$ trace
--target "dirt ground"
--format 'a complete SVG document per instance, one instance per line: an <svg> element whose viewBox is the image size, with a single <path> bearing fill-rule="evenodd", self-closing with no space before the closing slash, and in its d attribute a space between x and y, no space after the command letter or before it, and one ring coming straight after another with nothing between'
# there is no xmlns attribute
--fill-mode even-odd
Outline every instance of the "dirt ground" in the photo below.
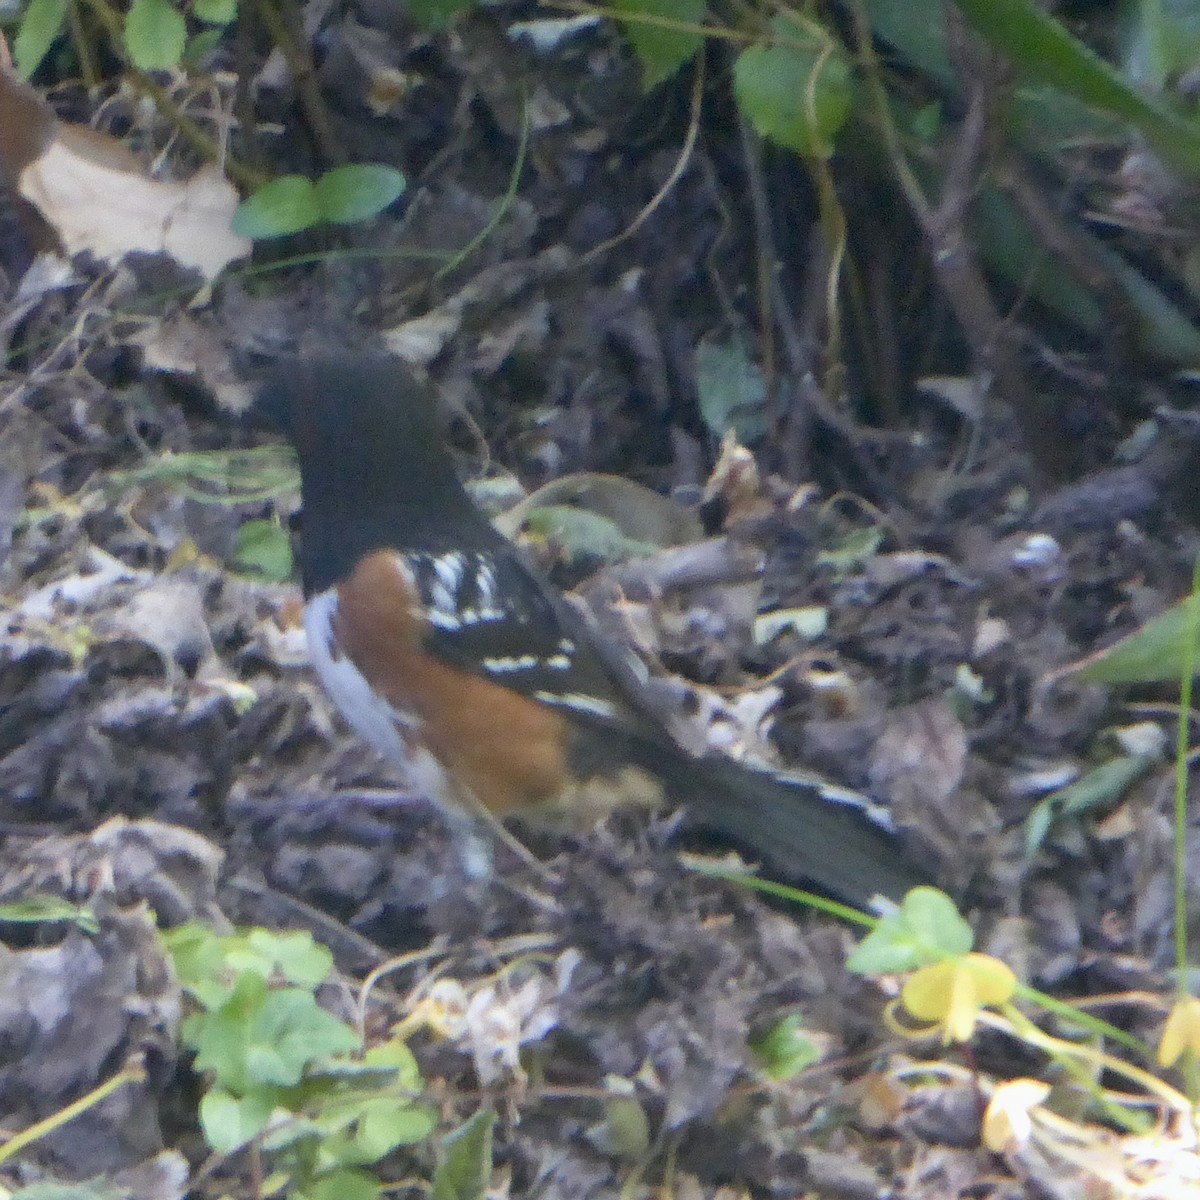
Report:
<svg viewBox="0 0 1200 1200"><path fill-rule="evenodd" d="M4 549L0 700L0 899L47 893L94 901L101 932L6 923L0 1025L0 1102L7 1130L26 1128L95 1086L135 1050L147 1055L148 1076L28 1151L15 1178L106 1176L128 1195L181 1195L181 1159L204 1160L194 1116L195 1083L175 1044L179 1002L142 901L168 926L190 918L313 930L350 980L396 955L412 955L377 996L382 1022L436 975L477 984L529 954L546 989L539 1029L525 1044L524 1074L482 1079L470 1053L419 1033L412 1041L448 1129L490 1097L499 1113L493 1194L581 1199L614 1195L992 1197L1092 1195L1083 1168L996 1156L982 1148L976 1070L998 1079L1039 1073L1030 1049L984 1033L968 1055L895 1035L881 1017L889 991L844 970L855 930L690 872L678 851L728 852L680 831L678 814L626 815L572 835L516 829L539 863L498 845L496 878L468 886L438 816L345 730L308 669L295 586L235 569L246 520L291 520L299 500L285 456L248 460L256 477L291 481L263 498L199 476L184 455L278 445L241 418L248 387L275 358L379 342L424 367L458 420L462 467L486 499L580 471L621 474L691 506L690 521L763 567L627 601L640 653L709 696L707 733L868 794L889 807L916 853L974 923L978 946L1001 954L1030 983L1067 998L1160 989L1172 948L1170 753L1094 810L1058 819L1030 863L1025 822L1040 799L1113 755L1113 731L1149 722L1173 736L1175 688L1122 692L1061 678L1061 669L1159 613L1187 591L1197 551L1194 436L1161 422L1156 444L1135 457L1129 435L1170 398L1163 380L1115 374L1101 346L1041 354L1062 332L1022 311L1027 360L1073 447L1056 478L1032 463L1026 431L1001 396L959 406L945 394L968 379L962 342L920 263L920 238L897 211L871 252L896 301L888 333L905 407L896 415L863 405L865 369L848 347L845 398L815 388L781 336L764 434L699 504L720 448L697 403L695 347L708 338L752 337L760 243L748 219L746 150L715 88L698 139L677 173L688 119L688 84L640 97L627 49L597 26L540 55L481 13L448 37L428 37L368 4L320 43L324 100L346 151L403 167L410 189L394 210L343 233L300 236L287 249L316 259L256 274L234 267L199 304L195 282L150 259L107 270L87 263L28 303L12 262L1 316L10 357L0 398L0 544ZM771 190L783 303L824 279L804 179L795 162L759 147L757 163ZM799 1014L821 1050L818 1064L784 1083L767 1079L748 1043L784 1015ZM286 129L263 143L279 170L313 167L287 88L262 92L260 119ZM374 114L363 101L366 42L409 71L413 89L400 111ZM529 548L565 587L615 565L543 537ZM649 1132L631 1151L609 1127L616 1079L636 1095ZM200 1188L253 1195L252 1168L234 1162ZM516 197L492 226L523 136L530 145ZM472 255L434 279L429 254L457 251L486 231ZM1105 1013L1153 1040L1144 1010ZM395 1178L428 1175L420 1150L402 1161ZM519 75L531 100L527 130L511 84ZM950 1075L911 1071L925 1057L955 1065ZM759 613L785 613L779 633L763 637Z"/></svg>

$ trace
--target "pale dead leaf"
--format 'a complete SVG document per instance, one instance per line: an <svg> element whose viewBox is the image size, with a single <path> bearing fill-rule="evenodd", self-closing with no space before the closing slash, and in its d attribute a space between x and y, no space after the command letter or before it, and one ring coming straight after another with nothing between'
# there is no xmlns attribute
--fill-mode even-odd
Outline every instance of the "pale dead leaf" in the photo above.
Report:
<svg viewBox="0 0 1200 1200"><path fill-rule="evenodd" d="M114 265L130 252L165 253L183 266L196 269L210 283L228 263L249 254L253 244L233 233L230 224L239 199L236 192L213 165L202 167L190 180L182 182L156 182L134 172L100 161L90 144L91 131L59 125L57 138L19 175L18 190L55 230L69 256L86 250Z"/></svg>
<svg viewBox="0 0 1200 1200"><path fill-rule="evenodd" d="M451 337L461 325L461 311L451 310L449 306L443 306L422 316L405 322L384 333L383 340L388 349L411 365L427 366L442 352Z"/></svg>
<svg viewBox="0 0 1200 1200"><path fill-rule="evenodd" d="M32 205L57 236L68 256L87 251L114 265L132 251L166 254L185 267L197 269L210 283L230 262L249 254L253 244L231 232L231 220L238 203L237 193L214 165L204 166L188 181L158 182L147 177L135 156L117 139L85 127L60 123L37 92L0 69L0 177L15 181L18 194Z"/></svg>

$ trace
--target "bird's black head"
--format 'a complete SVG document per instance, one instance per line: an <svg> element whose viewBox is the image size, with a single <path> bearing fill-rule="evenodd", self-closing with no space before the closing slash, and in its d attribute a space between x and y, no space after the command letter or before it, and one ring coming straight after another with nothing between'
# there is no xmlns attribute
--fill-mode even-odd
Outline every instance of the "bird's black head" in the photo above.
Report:
<svg viewBox="0 0 1200 1200"><path fill-rule="evenodd" d="M259 391L254 413L283 432L295 446L303 466L327 462L336 453L349 455L360 467L375 464L390 471L394 458L429 453L428 458L443 460L441 429L433 396L398 359L367 352L350 355L284 362L273 367Z"/></svg>
<svg viewBox="0 0 1200 1200"><path fill-rule="evenodd" d="M302 520L304 580L310 594L347 575L360 555L389 546L403 550L447 542L442 530L452 528L460 541L482 524L490 538L491 530L464 492L445 444L433 394L398 361L375 353L290 362L276 367L262 386L255 405L255 414L278 427L294 445L300 462L304 511Z"/></svg>

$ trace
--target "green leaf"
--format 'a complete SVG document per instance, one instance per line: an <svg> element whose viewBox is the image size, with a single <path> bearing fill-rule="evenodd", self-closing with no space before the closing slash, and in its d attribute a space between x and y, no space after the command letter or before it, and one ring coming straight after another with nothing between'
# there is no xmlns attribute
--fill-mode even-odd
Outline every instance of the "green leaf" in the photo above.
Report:
<svg viewBox="0 0 1200 1200"><path fill-rule="evenodd" d="M777 1022L764 1034L750 1043L751 1049L760 1060L770 1078L781 1081L790 1079L818 1060L820 1053L813 1039L805 1032L800 1014L790 1014Z"/></svg>
<svg viewBox="0 0 1200 1200"><path fill-rule="evenodd" d="M1125 258L1102 242L1094 244L1093 255L1096 261L1109 269L1128 302L1140 348L1164 362L1192 367L1200 365L1200 332L1187 314L1157 285L1130 264Z"/></svg>
<svg viewBox="0 0 1200 1200"><path fill-rule="evenodd" d="M224 954L221 938L207 926L197 921L190 921L173 929L165 931L161 935L167 950L171 955L176 972L183 986L188 989L198 982L209 982L216 978L222 966Z"/></svg>
<svg viewBox="0 0 1200 1200"><path fill-rule="evenodd" d="M984 184L979 190L972 208L970 223L976 244L989 267L1014 287L1030 294L1076 328L1095 334L1104 326L1104 312L1093 291L1070 272L1064 270L1040 242L1037 231L1027 216L1010 197L994 187Z"/></svg>
<svg viewBox="0 0 1200 1200"><path fill-rule="evenodd" d="M223 969L238 975L254 975L265 982L270 980L275 970L275 958L273 947L256 944L247 936L233 936L222 939Z"/></svg>
<svg viewBox="0 0 1200 1200"><path fill-rule="evenodd" d="M372 217L385 209L404 192L406 185L405 176L394 168L380 164L354 164L329 170L317 180L315 186L315 197L323 219L334 224L350 224Z"/></svg>
<svg viewBox="0 0 1200 1200"><path fill-rule="evenodd" d="M125 41L132 61L141 71L169 70L179 66L186 44L186 21L170 0L133 0L125 23Z"/></svg>
<svg viewBox="0 0 1200 1200"><path fill-rule="evenodd" d="M428 1138L437 1127L437 1111L432 1105L399 1103L394 1095L365 1098L356 1106L353 1132L343 1141L340 1150L336 1146L337 1139L327 1139L325 1150L342 1162L363 1165L377 1162L399 1146L414 1145Z"/></svg>
<svg viewBox="0 0 1200 1200"><path fill-rule="evenodd" d="M442 1139L439 1149L438 1164L432 1181L432 1200L483 1200L492 1171L493 1161L492 1143L495 1114L488 1108L479 1111L459 1128Z"/></svg>
<svg viewBox="0 0 1200 1200"><path fill-rule="evenodd" d="M743 444L755 440L765 434L768 428L765 379L757 363L750 358L744 337L735 336L724 343L703 339L696 349L695 364L699 408L702 417L709 429L719 437L731 428Z"/></svg>
<svg viewBox="0 0 1200 1200"><path fill-rule="evenodd" d="M14 43L13 56L18 75L22 80L28 80L44 59L54 41L63 30L67 8L68 0L30 0Z"/></svg>
<svg viewBox="0 0 1200 1200"><path fill-rule="evenodd" d="M237 17L237 0L195 0L192 9L193 14L198 20L210 24L224 26L231 24Z"/></svg>
<svg viewBox="0 0 1200 1200"><path fill-rule="evenodd" d="M1110 805L1118 800L1131 784L1157 761L1153 758L1140 755L1127 755L1108 760L1085 774L1082 778L1052 794L1051 798L1064 816L1078 816L1098 807Z"/></svg>
<svg viewBox="0 0 1200 1200"><path fill-rule="evenodd" d="M399 1037L393 1037L389 1041L369 1048L363 1055L363 1065L372 1068L390 1068L396 1072L396 1085L402 1089L415 1092L422 1086L422 1082L418 1064L411 1050Z"/></svg>
<svg viewBox="0 0 1200 1200"><path fill-rule="evenodd" d="M213 1150L221 1154L231 1153L261 1133L266 1127L274 1108L273 1097L265 1092L238 1098L219 1088L213 1088L200 1100L199 1114L206 1141Z"/></svg>
<svg viewBox="0 0 1200 1200"><path fill-rule="evenodd" d="M270 991L246 1028L246 1075L255 1083L282 1086L294 1085L301 1079L305 1066L314 1059L325 1055L350 1052L358 1048L359 1040L355 1032L337 1018L321 1009L312 992L297 987Z"/></svg>
<svg viewBox="0 0 1200 1200"><path fill-rule="evenodd" d="M448 26L458 14L475 6L475 0L411 0L408 6L408 11L416 22L425 30L439 30Z"/></svg>
<svg viewBox="0 0 1200 1200"><path fill-rule="evenodd" d="M587 1140L604 1154L638 1162L644 1159L652 1143L652 1132L649 1118L631 1083L621 1077L610 1082L610 1088L619 1084L619 1090L611 1091L605 1097L603 1103L603 1119L586 1131Z"/></svg>
<svg viewBox="0 0 1200 1200"><path fill-rule="evenodd" d="M379 1181L364 1172L346 1169L329 1172L323 1175L312 1184L296 1194L298 1200L302 1197L306 1200L374 1200L381 1194L382 1186Z"/></svg>
<svg viewBox="0 0 1200 1200"><path fill-rule="evenodd" d="M567 505L548 505L532 508L526 513L524 528L538 537L549 540L562 549L569 563L587 557L612 563L655 553L660 547L652 543L627 537L617 524L607 517Z"/></svg>
<svg viewBox="0 0 1200 1200"><path fill-rule="evenodd" d="M1117 757L1099 765L1074 782L1046 796L1032 811L1027 819L1025 831L1026 857L1031 858L1040 848L1057 818L1081 815L1095 808L1112 806L1136 780L1154 764L1153 758L1137 755Z"/></svg>
<svg viewBox="0 0 1200 1200"><path fill-rule="evenodd" d="M827 546L818 551L813 557L814 565L831 569L839 581L868 565L877 555L884 538L883 530L875 526L849 531Z"/></svg>
<svg viewBox="0 0 1200 1200"><path fill-rule="evenodd" d="M853 951L847 961L848 968L860 974L871 975L905 971L968 952L973 944L973 932L948 895L932 887L917 887L907 894L899 912L882 920Z"/></svg>
<svg viewBox="0 0 1200 1200"><path fill-rule="evenodd" d="M615 0L614 11L619 14L629 14L629 19L618 18L618 22L642 64L644 85L647 91L671 77L687 62L693 58L703 42L704 34L695 31L649 22L639 17L659 18L666 22L693 25L703 25L707 15L706 0Z"/></svg>
<svg viewBox="0 0 1200 1200"><path fill-rule="evenodd" d="M945 893L933 887L918 887L909 892L901 907L901 917L915 940L921 944L927 952L938 957L963 955L970 951L974 942L974 935L969 924L962 916L953 900Z"/></svg>
<svg viewBox="0 0 1200 1200"><path fill-rule="evenodd" d="M1043 798L1030 812L1025 822L1024 838L1026 860L1031 860L1040 849L1049 835L1053 825L1055 814L1053 805Z"/></svg>
<svg viewBox="0 0 1200 1200"><path fill-rule="evenodd" d="M866 0L865 7L873 36L892 46L902 59L935 81L941 89L953 92L960 88L961 82L951 61L948 42L945 0L922 0L918 5L909 0Z"/></svg>
<svg viewBox="0 0 1200 1200"><path fill-rule="evenodd" d="M1157 151L1177 167L1194 176L1200 172L1200 124L1180 117L1163 104L1145 96L1032 0L954 0L971 24L1014 61L1019 69L1077 97L1090 106L1129 121L1152 141Z"/></svg>
<svg viewBox="0 0 1200 1200"><path fill-rule="evenodd" d="M1193 603L1200 603L1200 597L1186 597L1162 614L1106 649L1084 660L1072 673L1073 677L1089 682L1106 683L1136 683L1178 680L1182 667L1185 647L1193 616Z"/></svg>
<svg viewBox="0 0 1200 1200"><path fill-rule="evenodd" d="M18 923L33 923L70 921L87 934L96 932L99 926L94 913L90 908L71 903L60 897L49 895L31 894L20 899L0 904L0 921Z"/></svg>
<svg viewBox="0 0 1200 1200"><path fill-rule="evenodd" d="M184 1022L183 1035L196 1051L195 1067L201 1071L211 1071L220 1085L234 1095L241 1096L253 1089L254 1081L249 1074L246 1061L251 1035L251 1022L268 997L266 981L254 975L243 975L238 978L225 1003L210 1012L196 1015Z"/></svg>
<svg viewBox="0 0 1200 1200"><path fill-rule="evenodd" d="M1190 70L1200 57L1200 10L1193 0L1140 0L1125 6L1124 28L1121 35L1123 73L1134 85L1157 93Z"/></svg>
<svg viewBox="0 0 1200 1200"><path fill-rule="evenodd" d="M315 226L323 219L314 184L307 178L297 175L288 175L276 179L264 185L242 201L235 212L231 224L233 232L243 237L258 240L289 235Z"/></svg>
<svg viewBox="0 0 1200 1200"><path fill-rule="evenodd" d="M220 47L225 35L223 29L213 28L201 31L188 39L181 64L185 70L194 71L202 70Z"/></svg>
<svg viewBox="0 0 1200 1200"><path fill-rule="evenodd" d="M252 520L244 523L238 529L231 563L237 569L261 576L273 582L285 582L291 578L294 564L290 538L287 532L277 520Z"/></svg>
<svg viewBox="0 0 1200 1200"><path fill-rule="evenodd" d="M582 472L562 476L544 485L495 518L496 527L509 538L515 537L535 510L566 508L605 518L626 540L659 548L699 541L704 535L703 527L695 514L678 503L631 479L600 473Z"/></svg>
<svg viewBox="0 0 1200 1200"><path fill-rule="evenodd" d="M252 929L246 937L247 945L272 961L274 969L292 984L315 987L327 978L333 968L333 955L327 947L317 942L308 931L297 931L280 933L263 929Z"/></svg>
<svg viewBox="0 0 1200 1200"><path fill-rule="evenodd" d="M739 106L761 135L802 155L826 158L833 153L833 140L849 116L853 101L852 71L842 49L831 41L817 39L810 26L803 26L781 14L772 25L778 41L769 45L750 46L739 55L734 65L734 91Z"/></svg>
<svg viewBox="0 0 1200 1200"><path fill-rule="evenodd" d="M288 1087L300 1082L307 1059L296 1062L294 1057L286 1056L276 1045L260 1044L247 1045L245 1053L246 1073L253 1085L266 1085L270 1087Z"/></svg>

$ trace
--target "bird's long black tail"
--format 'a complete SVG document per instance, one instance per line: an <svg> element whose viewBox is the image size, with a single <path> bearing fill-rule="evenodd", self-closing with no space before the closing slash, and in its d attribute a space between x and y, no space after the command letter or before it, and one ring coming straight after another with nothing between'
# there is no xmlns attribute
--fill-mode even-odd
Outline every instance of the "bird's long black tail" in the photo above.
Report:
<svg viewBox="0 0 1200 1200"><path fill-rule="evenodd" d="M670 786L670 798L684 806L694 824L727 838L761 860L769 872L788 883L808 882L820 890L864 909L879 895L898 902L910 888L930 881L928 876L907 854L898 836L831 788L813 782L784 779L719 756L693 758L680 750L658 744L642 748Z"/></svg>

